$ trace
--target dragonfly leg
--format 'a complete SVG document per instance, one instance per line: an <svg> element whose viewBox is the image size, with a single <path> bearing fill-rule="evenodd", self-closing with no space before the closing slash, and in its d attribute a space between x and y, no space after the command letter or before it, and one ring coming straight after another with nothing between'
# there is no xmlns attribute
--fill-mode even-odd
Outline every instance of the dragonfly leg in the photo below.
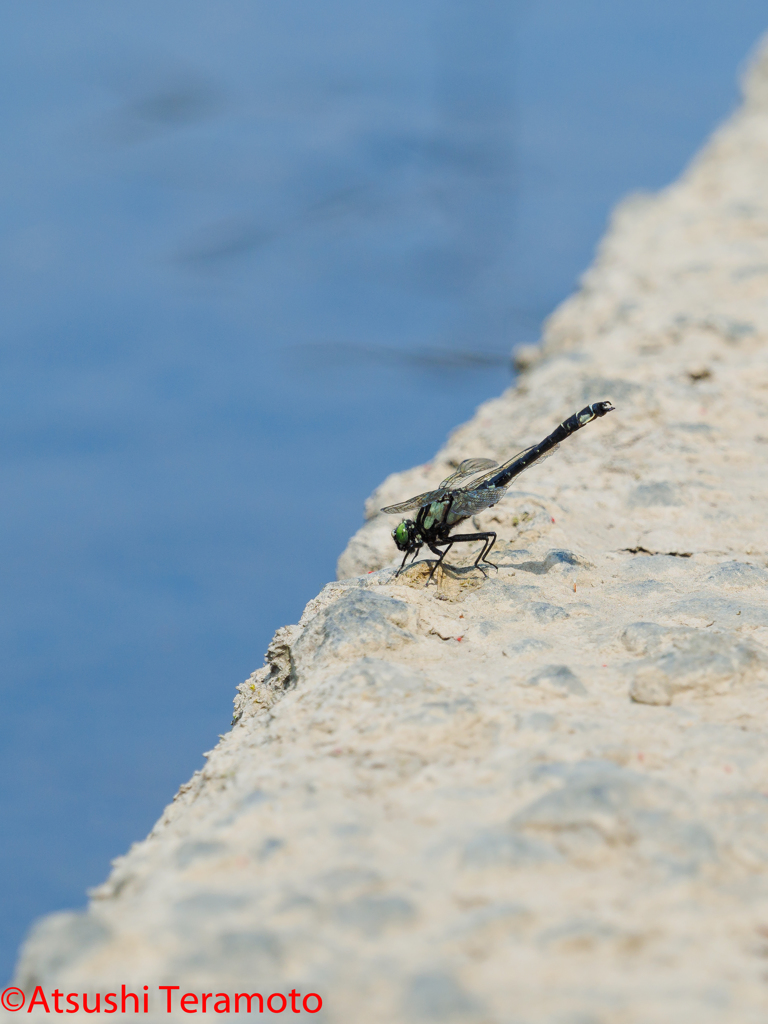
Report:
<svg viewBox="0 0 768 1024"><path fill-rule="evenodd" d="M433 566L429 574L426 585L429 585L437 569L441 564L452 546L453 542L453 538L451 538L444 551L441 552L437 546L431 543L427 544L432 552L439 556L438 559Z"/></svg>
<svg viewBox="0 0 768 1024"><path fill-rule="evenodd" d="M480 561L484 561L498 570L498 566L494 563L490 562L487 557L495 543L497 538L496 532L489 532L487 535L488 539L487 546L485 546L475 563L476 566Z"/></svg>
<svg viewBox="0 0 768 1024"><path fill-rule="evenodd" d="M487 560L486 555L489 553L495 542L497 536L495 532L480 532L478 533L463 535L454 535L450 537L450 543L444 554L446 554L452 544L456 542L469 542L479 540L484 541L483 547L474 564L478 568L486 575L485 571L479 563L482 561L488 561L488 565L498 568L495 564Z"/></svg>
<svg viewBox="0 0 768 1024"><path fill-rule="evenodd" d="M400 566L395 574L395 578L399 577L399 576L403 569L406 561L410 552L406 551L403 559Z"/></svg>
<svg viewBox="0 0 768 1024"><path fill-rule="evenodd" d="M397 578L403 570L405 566L407 559L411 553L411 551L407 550L402 561L400 566L395 574L395 578ZM418 545L413 552L412 565L419 553L421 546L422 545Z"/></svg>

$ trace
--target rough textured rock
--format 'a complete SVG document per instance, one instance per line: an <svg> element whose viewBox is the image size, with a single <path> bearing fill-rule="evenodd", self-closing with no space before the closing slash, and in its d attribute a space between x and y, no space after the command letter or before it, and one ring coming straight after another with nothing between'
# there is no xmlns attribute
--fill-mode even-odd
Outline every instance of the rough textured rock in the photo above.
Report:
<svg viewBox="0 0 768 1024"><path fill-rule="evenodd" d="M263 667L238 689L235 724L166 811L149 837L120 859L84 914L55 915L37 926L20 956L18 984L94 992L121 984L177 984L190 991L315 991L326 1001L317 1019L339 1024L446 1021L479 1024L707 1024L714 1021L763 1022L768 1014L768 594L768 61L767 55L750 72L746 101L676 184L656 196L635 197L622 204L582 289L550 318L542 349L516 387L486 405L451 437L433 463L389 478L368 503L368 521L340 559L340 577L310 603L300 623L278 632ZM528 472L501 504L477 517L477 527L498 531L497 574L457 568L426 589L424 562L394 579L393 521L375 510L426 489L469 455L501 459L539 439L585 402L611 398L618 410L569 439L554 458Z"/></svg>

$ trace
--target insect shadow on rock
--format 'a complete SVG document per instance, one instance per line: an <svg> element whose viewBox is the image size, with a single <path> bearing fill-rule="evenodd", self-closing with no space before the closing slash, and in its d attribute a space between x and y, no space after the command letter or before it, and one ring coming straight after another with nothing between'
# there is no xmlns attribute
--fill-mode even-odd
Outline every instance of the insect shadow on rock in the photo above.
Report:
<svg viewBox="0 0 768 1024"><path fill-rule="evenodd" d="M392 532L396 547L405 554L396 576L402 572L409 555L413 554L412 565L424 544L438 557L428 576L427 586L455 543L483 541L483 545L473 565L487 575L480 562L499 568L487 558L498 536L493 531L449 535L452 529L467 518L495 505L504 495L511 480L536 463L553 454L562 441L588 423L615 409L608 400L587 406L567 419L539 443L523 451L501 466L492 460L479 458L466 459L436 489L416 496L404 502L380 509L387 514L396 514L418 509L415 520L405 519ZM463 486L453 486L467 478L473 478Z"/></svg>

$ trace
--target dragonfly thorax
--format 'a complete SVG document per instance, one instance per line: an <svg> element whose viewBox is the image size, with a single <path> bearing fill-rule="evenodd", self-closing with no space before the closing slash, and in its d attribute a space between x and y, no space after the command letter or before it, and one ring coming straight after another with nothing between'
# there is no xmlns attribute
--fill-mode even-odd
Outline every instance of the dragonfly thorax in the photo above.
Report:
<svg viewBox="0 0 768 1024"><path fill-rule="evenodd" d="M409 519L405 519L391 532L397 548L401 551L411 551L421 546L422 541L419 530L414 522Z"/></svg>

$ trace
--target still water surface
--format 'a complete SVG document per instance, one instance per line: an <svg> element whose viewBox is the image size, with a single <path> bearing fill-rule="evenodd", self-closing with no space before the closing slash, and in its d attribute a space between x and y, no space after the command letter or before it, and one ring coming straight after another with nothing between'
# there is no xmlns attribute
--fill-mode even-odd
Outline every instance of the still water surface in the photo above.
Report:
<svg viewBox="0 0 768 1024"><path fill-rule="evenodd" d="M364 498L387 473L429 459L450 429L510 382L507 354L515 342L535 340L543 317L571 290L593 251L613 202L632 189L656 189L675 177L704 137L736 103L735 69L768 21L758 0L653 0L643 5L593 0L390 0L284 0L40 1L4 6L0 18L0 98L4 143L0 157L0 533L2 633L0 967L9 976L17 943L35 915L84 903L84 889L104 879L110 859L143 835L228 724L234 686L256 667L275 627L298 619L304 604L334 573L335 560L359 522Z"/></svg>

